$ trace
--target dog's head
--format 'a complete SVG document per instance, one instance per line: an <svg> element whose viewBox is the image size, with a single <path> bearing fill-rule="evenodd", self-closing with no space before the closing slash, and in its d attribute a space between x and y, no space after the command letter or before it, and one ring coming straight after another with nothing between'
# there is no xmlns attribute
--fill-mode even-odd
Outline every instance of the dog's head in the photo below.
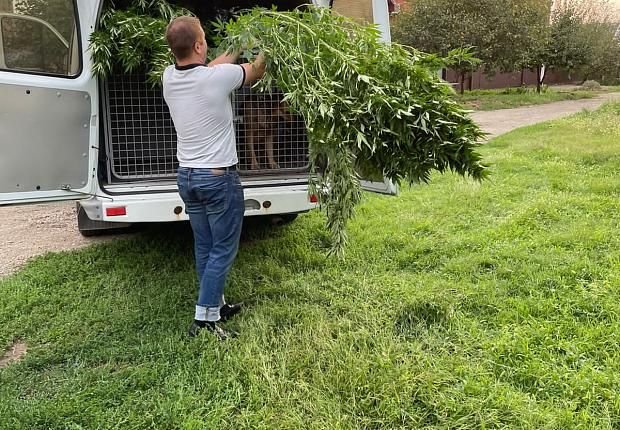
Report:
<svg viewBox="0 0 620 430"><path fill-rule="evenodd" d="M280 121L289 122L293 122L295 117L291 114L290 109L288 104L284 99L277 104L276 112L275 113L277 117Z"/></svg>
<svg viewBox="0 0 620 430"><path fill-rule="evenodd" d="M293 122L295 117L290 113L288 103L275 97L262 97L257 100L252 100L244 105L244 115L247 122L255 126L263 128L272 126L279 122Z"/></svg>

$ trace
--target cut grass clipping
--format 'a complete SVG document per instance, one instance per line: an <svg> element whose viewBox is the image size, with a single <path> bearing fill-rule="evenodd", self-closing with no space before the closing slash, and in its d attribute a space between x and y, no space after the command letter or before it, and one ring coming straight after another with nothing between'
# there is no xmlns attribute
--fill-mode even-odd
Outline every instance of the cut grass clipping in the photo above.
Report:
<svg viewBox="0 0 620 430"><path fill-rule="evenodd" d="M362 26L344 17L333 15L328 9L309 7L304 10L282 12L256 8L219 27L222 36L220 49L239 50L243 47L252 46L265 53L268 60L266 75L257 85L258 90L267 92L276 86L282 90L291 109L304 117L308 129L311 182L310 192L318 195L321 208L325 210L333 252L343 252L347 238L345 229L362 197L360 177L410 183L429 182L432 169L441 172L450 171L479 180L485 177L487 172L476 150L482 132L452 98L453 92L428 65L425 54L398 45L381 43L379 30L372 26ZM111 18L103 22L116 24L114 31L103 28L102 32L113 31L126 37L141 37L140 32L119 30L125 21ZM155 58L151 74L161 72L163 53L150 52L146 59ZM102 52L97 40L109 37L96 36L91 40L94 52ZM161 6L153 10L163 21L176 13L160 13ZM149 45L139 40L131 43L132 47L143 47ZM114 55L111 51L105 67L95 69L104 72ZM244 57L251 61L253 53L245 50ZM135 62L122 63L128 72ZM162 49L158 38L154 48ZM147 30L148 40L155 40Z"/></svg>

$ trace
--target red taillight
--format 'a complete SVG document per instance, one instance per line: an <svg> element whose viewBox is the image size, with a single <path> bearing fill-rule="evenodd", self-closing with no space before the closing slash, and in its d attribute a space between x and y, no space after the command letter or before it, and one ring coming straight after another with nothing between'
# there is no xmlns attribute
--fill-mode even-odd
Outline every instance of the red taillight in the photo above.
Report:
<svg viewBox="0 0 620 430"><path fill-rule="evenodd" d="M318 198L315 194L311 194L313 195L310 195L309 199L311 203L316 203L318 202Z"/></svg>
<svg viewBox="0 0 620 430"><path fill-rule="evenodd" d="M126 214L126 207L110 207L106 208L106 215L111 217L112 216L125 216Z"/></svg>

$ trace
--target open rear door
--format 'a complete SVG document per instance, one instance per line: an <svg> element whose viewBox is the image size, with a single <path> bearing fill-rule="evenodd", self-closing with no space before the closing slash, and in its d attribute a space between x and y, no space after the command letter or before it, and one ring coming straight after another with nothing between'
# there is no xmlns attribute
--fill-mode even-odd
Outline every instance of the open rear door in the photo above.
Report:
<svg viewBox="0 0 620 430"><path fill-rule="evenodd" d="M381 32L383 43L391 43L389 15L388 4L388 0L330 0L332 8L336 13L353 18L361 22L368 23L372 22L377 25ZM396 195L398 191L398 187L387 179L381 182L375 181L361 181L362 188L367 191L392 195Z"/></svg>
<svg viewBox="0 0 620 430"><path fill-rule="evenodd" d="M92 23L87 22L86 17L94 17L95 2L78 1L84 18L81 25L73 0L61 0L53 3L45 2L23 3L19 1L0 3L0 204L28 203L46 201L80 199L90 195L95 184L96 174L97 119L95 114L97 103L96 83L89 72L90 59L82 59L82 47L87 45L88 35L80 36L80 27L88 29Z"/></svg>

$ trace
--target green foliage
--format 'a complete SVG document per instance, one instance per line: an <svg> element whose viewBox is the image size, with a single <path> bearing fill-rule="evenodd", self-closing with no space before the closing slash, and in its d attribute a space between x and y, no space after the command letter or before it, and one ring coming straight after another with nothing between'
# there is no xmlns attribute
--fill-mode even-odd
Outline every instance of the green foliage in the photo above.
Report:
<svg viewBox="0 0 620 430"><path fill-rule="evenodd" d="M481 180L487 173L475 149L481 136L479 128L452 99L452 90L438 79L435 72L427 67L438 59L401 46L382 44L377 28L363 26L345 18L332 15L328 9L309 7L305 11L285 12L256 9L228 23L214 24L220 30L221 50L239 50L250 61L255 53L244 48L257 46L268 58L266 75L257 86L261 91L270 91L275 85L283 91L290 107L305 119L309 134L311 171L314 180L311 186L327 216L327 225L333 240L333 251L342 252L346 242L346 222L353 217L355 207L361 200L360 175L369 178L388 178L396 183L428 182L432 170L457 172ZM147 63L152 81L159 81L159 74L170 61L163 37L165 22L182 10L156 7L160 3L150 3L143 7L134 6L125 11L109 9L102 21L103 30L93 35L91 42L96 73L104 77L116 64L128 73ZM460 62L476 62L468 51L460 51Z"/></svg>
<svg viewBox="0 0 620 430"><path fill-rule="evenodd" d="M586 91L597 91L601 90L601 86L600 83L594 80L587 80L589 81L585 81L580 88Z"/></svg>
<svg viewBox="0 0 620 430"><path fill-rule="evenodd" d="M456 70L464 70L470 72L474 71L479 67L482 62L482 60L474 56L474 47L467 47L465 48L457 48L452 50L448 52L445 62L447 66L452 68Z"/></svg>
<svg viewBox="0 0 620 430"><path fill-rule="evenodd" d="M511 93L520 94L527 94L532 92L532 89L525 86L519 86L521 87L512 88L508 88L503 91L502 90L502 94L513 94Z"/></svg>
<svg viewBox="0 0 620 430"><path fill-rule="evenodd" d="M614 85L620 83L620 39L616 36L616 32L620 27L617 23L604 22L598 23L589 22L584 24L582 31L588 45L588 61L579 70L583 77L587 79L595 79L604 84L609 85Z"/></svg>
<svg viewBox="0 0 620 430"><path fill-rule="evenodd" d="M465 75L468 73L472 73L479 68L483 61L474 56L474 47L468 47L466 48L457 48L448 52L445 62L446 66L456 70L461 78L461 83L460 88L461 96L464 92L464 85Z"/></svg>
<svg viewBox="0 0 620 430"><path fill-rule="evenodd" d="M539 93L546 77L542 70L565 70L571 73L580 72L587 78L595 78L612 84L620 81L620 43L614 36L619 26L610 2L606 0L570 0L557 3L552 14L549 0L484 0L480 2L472 0L416 0L408 11L395 20L394 33L395 39L403 43L429 52L445 54L451 49L472 46L476 47L475 55L483 60L483 66L487 72L529 69L539 71ZM459 71L463 79L465 73Z"/></svg>
<svg viewBox="0 0 620 430"><path fill-rule="evenodd" d="M533 0L415 0L407 12L402 13L396 20L394 27L394 38L399 42L429 52L445 55L453 49L475 46L475 55L480 58L485 69L490 72L516 70L528 57L528 52L541 27L548 21L549 5L546 1Z"/></svg>
<svg viewBox="0 0 620 430"><path fill-rule="evenodd" d="M166 0L133 0L130 6L125 9L116 9L112 3L107 3L99 23L99 29L91 34L90 41L90 49L93 61L93 74L103 79L115 70L121 70L128 73L145 70L150 82L154 84L160 83L163 70L174 61L165 39L165 30L168 22L177 16L191 14L185 9L170 5Z"/></svg>
<svg viewBox="0 0 620 430"><path fill-rule="evenodd" d="M73 1L69 0L21 0L15 2L15 11L18 13L39 18L51 24L67 41L71 40L74 30L74 14Z"/></svg>
<svg viewBox="0 0 620 430"><path fill-rule="evenodd" d="M528 55L523 64L526 68L536 68L540 71L543 65L548 69L565 70L571 73L578 71L587 77L613 81L614 78L620 77L620 44L614 37L617 28L617 23L611 24L616 20L605 7L608 3L604 1L569 1L561 4L554 12L550 23L540 32L540 36L535 39ZM545 74L541 74L539 85L544 84Z"/></svg>
<svg viewBox="0 0 620 430"><path fill-rule="evenodd" d="M575 9L567 8L561 10L554 14L551 26L550 41L545 63L549 67L559 68L571 71L580 66L588 63L590 49L586 39L583 35L583 20L577 15Z"/></svg>
<svg viewBox="0 0 620 430"><path fill-rule="evenodd" d="M428 182L432 171L452 171L478 179L485 178L486 170L475 150L481 135L479 128L452 99L452 90L438 79L434 70L429 70L424 60L425 54L395 44L387 45L381 42L377 28L362 26L348 19L332 15L327 9L311 8L305 11L281 12L257 9L226 25L224 42L230 50L255 45L267 55L268 62L266 75L257 86L266 92L275 86L282 89L291 108L305 118L309 134L311 170L317 179L313 186L327 215L327 224L332 236L335 250L342 250L346 240L344 227L361 197L359 174L376 178L385 176L396 183ZM464 50L461 56L462 61L476 61Z"/></svg>

